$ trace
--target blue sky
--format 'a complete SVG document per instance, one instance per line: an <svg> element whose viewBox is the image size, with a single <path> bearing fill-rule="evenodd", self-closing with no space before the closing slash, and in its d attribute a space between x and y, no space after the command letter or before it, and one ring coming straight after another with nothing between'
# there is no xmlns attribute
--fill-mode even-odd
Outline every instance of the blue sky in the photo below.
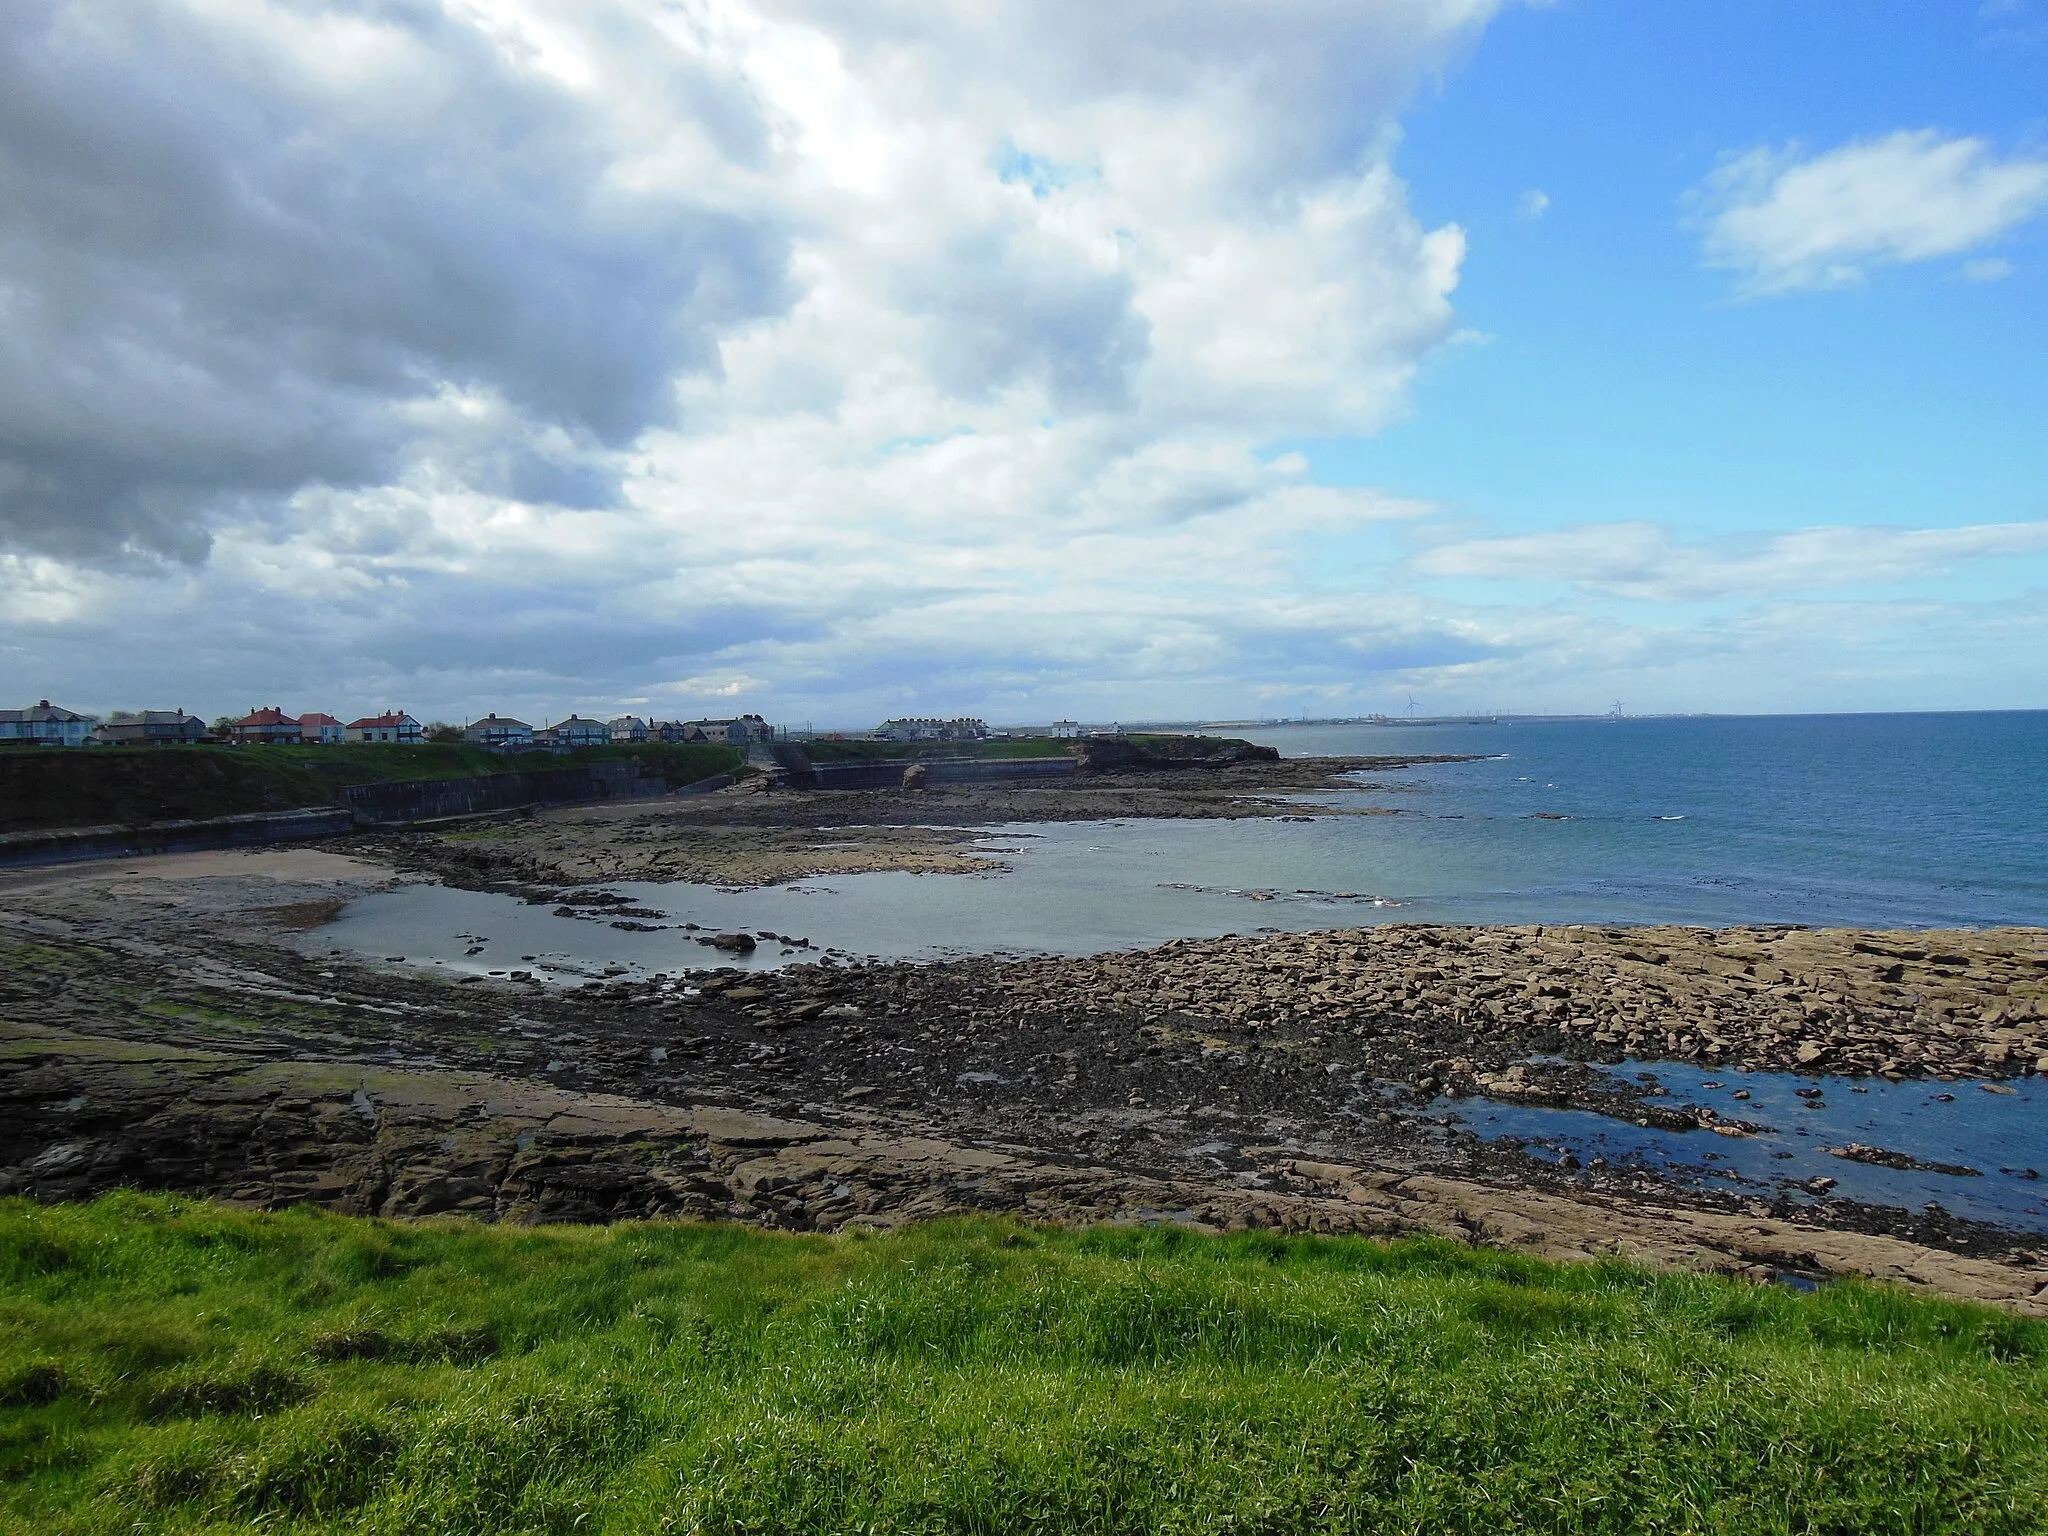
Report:
<svg viewBox="0 0 2048 1536"><path fill-rule="evenodd" d="M1473 237L1457 300L1463 322L1490 340L1447 352L1426 367L1411 417L1377 439L1318 444L1312 456L1322 478L1421 484L1505 529L1652 515L1704 532L1797 527L1820 519L1935 525L2041 517L2048 508L2048 226L2037 220L1986 246L2017 267L1998 283L1964 280L1960 257L1887 268L1855 288L1733 303L1729 275L1704 266L1681 201L1730 151L1797 141L1817 150L1903 127L1985 137L2002 150L2048 151L2048 10L2031 41L2008 38L2021 16L1981 18L1966 4L1745 3L1648 5L1570 0L1497 18L1464 66L1409 114L1398 161L1424 222L1458 221ZM1533 188L1550 198L1540 220L1521 216L1519 202Z"/></svg>
<svg viewBox="0 0 2048 1536"><path fill-rule="evenodd" d="M849 726L902 710L1016 720L1477 709L1772 710L2048 706L2048 2L1321 0L427 0L403 9L336 0L22 0L0 30L0 678L77 707L407 707L422 715L763 712Z"/></svg>

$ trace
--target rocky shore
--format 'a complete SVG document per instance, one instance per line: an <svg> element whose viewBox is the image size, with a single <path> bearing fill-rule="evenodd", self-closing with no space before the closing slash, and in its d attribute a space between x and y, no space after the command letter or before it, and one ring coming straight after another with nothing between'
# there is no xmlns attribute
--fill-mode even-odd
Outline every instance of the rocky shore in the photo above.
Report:
<svg viewBox="0 0 2048 1536"><path fill-rule="evenodd" d="M750 778L727 790L697 797L583 806L454 830L362 837L348 845L372 857L463 885L540 885L618 881L679 881L728 886L773 885L809 876L895 870L925 873L988 873L1004 865L963 851L979 828L1012 823L1148 819L1245 819L1294 815L1300 807L1278 796L1360 787L1366 775L1467 758L1433 756L1277 759L1234 755L1202 768L1151 766L1105 755L1097 769L1058 780L945 784L925 788L811 793L776 789L772 776ZM1318 815L1391 814L1384 807L1355 811L1318 807Z"/></svg>
<svg viewBox="0 0 2048 1536"><path fill-rule="evenodd" d="M1628 1050L1745 1066L2009 1077L2036 1069L2048 935L1408 927L1178 943L1137 955L924 966L809 963L766 974L717 969L562 989L510 978L467 982L307 956L292 943L390 870L304 851L160 861L142 871L73 872L0 889L0 1190L50 1200L132 1182L266 1205L308 1201L393 1216L455 1212L517 1222L666 1214L819 1229L987 1209L1052 1221L1154 1220L1343 1231L1435 1230L1563 1257L1607 1253L1752 1273L1883 1275L2035 1311L2048 1307L2041 1239L1926 1211L1862 1205L1799 1186L1741 1192L1683 1187L1640 1167L1540 1161L1462 1129L1437 1108L1446 1094L1579 1108L1719 1144L1747 1133L1738 1098L1698 1104L1605 1066Z"/></svg>

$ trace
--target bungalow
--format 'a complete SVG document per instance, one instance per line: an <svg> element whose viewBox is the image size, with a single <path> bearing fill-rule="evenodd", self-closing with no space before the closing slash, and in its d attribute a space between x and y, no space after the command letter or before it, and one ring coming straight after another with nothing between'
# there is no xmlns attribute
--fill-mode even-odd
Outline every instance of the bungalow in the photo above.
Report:
<svg viewBox="0 0 2048 1536"><path fill-rule="evenodd" d="M247 715L230 723L227 733L231 740L241 743L297 744L302 740L301 721L285 715L278 707L255 709Z"/></svg>
<svg viewBox="0 0 2048 1536"><path fill-rule="evenodd" d="M115 711L93 731L94 739L102 744L164 746L196 743L206 735L206 722L180 709L169 711Z"/></svg>
<svg viewBox="0 0 2048 1536"><path fill-rule="evenodd" d="M611 728L608 723L572 715L553 725L543 727L535 733L537 741L559 748L582 748L608 745L612 740Z"/></svg>
<svg viewBox="0 0 2048 1536"><path fill-rule="evenodd" d="M639 743L649 740L649 723L631 715L614 718L609 724L612 743Z"/></svg>
<svg viewBox="0 0 2048 1536"><path fill-rule="evenodd" d="M15 710L0 710L0 745L75 746L93 744L94 718L52 704L44 698L30 708Z"/></svg>
<svg viewBox="0 0 2048 1536"><path fill-rule="evenodd" d="M379 716L362 718L348 723L345 728L345 739L351 743L390 743L416 745L422 742L422 727L416 719L401 711L389 711Z"/></svg>
<svg viewBox="0 0 2048 1536"><path fill-rule="evenodd" d="M498 750L533 747L536 733L531 725L510 717L498 717L494 713L468 724L463 735L468 743Z"/></svg>
<svg viewBox="0 0 2048 1536"><path fill-rule="evenodd" d="M305 744L327 745L344 743L346 739L346 727L338 718L319 712L311 712L299 717L299 740Z"/></svg>

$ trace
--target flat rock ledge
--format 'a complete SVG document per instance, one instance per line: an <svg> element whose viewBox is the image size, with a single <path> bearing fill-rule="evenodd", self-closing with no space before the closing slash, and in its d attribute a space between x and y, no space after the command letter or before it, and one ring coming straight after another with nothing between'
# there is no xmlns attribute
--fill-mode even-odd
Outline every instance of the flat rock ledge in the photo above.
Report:
<svg viewBox="0 0 2048 1536"><path fill-rule="evenodd" d="M1025 1148L966 1144L884 1130L849 1111L814 1120L713 1106L671 1106L460 1071L421 1072L347 1061L269 1061L30 1030L6 1044L16 1068L120 1113L88 1118L71 1140L1 1147L0 1192L69 1200L123 1185L216 1194L230 1202L271 1209L305 1203L353 1214L411 1218L448 1214L523 1223L653 1219L735 1220L802 1231L885 1226L978 1211L1060 1224L1170 1222L1208 1231L1270 1228L1299 1233L1434 1234L1552 1260L1623 1259L1647 1265L1769 1279L1786 1275L1882 1280L2048 1318L2048 1268L1960 1256L1891 1237L1817 1228L1776 1217L1649 1206L1275 1155L1263 1165L1270 1189L1046 1160Z"/></svg>

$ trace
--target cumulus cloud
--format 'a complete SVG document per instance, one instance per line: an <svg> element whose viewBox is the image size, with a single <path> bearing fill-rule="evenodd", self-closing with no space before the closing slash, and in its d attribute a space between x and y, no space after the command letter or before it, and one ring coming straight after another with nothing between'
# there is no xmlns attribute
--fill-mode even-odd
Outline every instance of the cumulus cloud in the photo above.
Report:
<svg viewBox="0 0 2048 1536"><path fill-rule="evenodd" d="M1860 282L1871 267L1958 255L1984 245L2048 208L2048 160L2023 156L2000 158L1978 137L1946 137L1929 128L1860 140L1818 155L1804 156L1796 146L1756 149L1728 160L1689 201L1704 232L1704 251L1709 264L1736 272L1740 292L1751 297Z"/></svg>
<svg viewBox="0 0 2048 1536"><path fill-rule="evenodd" d="M1495 0L1132 0L216 0L22 0L0 24L0 537L0 641L48 677L120 675L154 634L185 634L177 664L249 688L287 671L437 708L712 694L861 702L910 687L972 705L1148 668L1234 687L1278 654L1260 636L1324 634L1314 665L1369 669L1471 643L1415 614L1347 617L1296 603L1311 540L1363 537L1420 509L1373 493L1319 490L1261 446L1277 436L1372 432L1398 412L1418 363L1452 334L1463 233L1416 223L1391 162L1401 107L1488 20Z"/></svg>
<svg viewBox="0 0 2048 1536"><path fill-rule="evenodd" d="M668 415L673 375L715 369L719 330L779 304L786 237L772 211L719 198L715 180L636 182L630 167L642 154L615 94L658 90L693 103L666 131L705 140L670 152L720 167L764 133L733 85L678 59L658 82L624 66L637 27L615 29L604 95L565 87L528 49L417 0L317 5L139 0L117 6L22 0L0 25L0 526L16 546L90 558L126 547L196 558L214 519L254 513L305 486L384 484L419 462L508 496L584 506L610 496L607 456Z"/></svg>
<svg viewBox="0 0 2048 1536"><path fill-rule="evenodd" d="M1927 529L1823 527L1712 544L1683 544L1660 524L1640 521L1582 526L1528 535L1452 542L1425 549L1414 558L1414 570L1425 576L1564 583L1633 598L1666 601L1762 596L1778 592L1891 583L1947 575L1957 564L1985 558L2048 553L2048 522L2024 522Z"/></svg>

